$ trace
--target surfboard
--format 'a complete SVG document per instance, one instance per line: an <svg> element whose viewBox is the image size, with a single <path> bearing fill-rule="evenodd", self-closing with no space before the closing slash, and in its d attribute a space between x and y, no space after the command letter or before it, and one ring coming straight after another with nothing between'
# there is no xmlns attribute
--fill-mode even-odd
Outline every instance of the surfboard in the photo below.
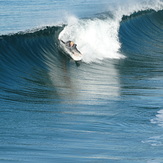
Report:
<svg viewBox="0 0 163 163"><path fill-rule="evenodd" d="M63 49L64 52L70 56L70 58L74 60L75 61L81 61L83 56L80 51L75 48L71 48L67 46L65 42L61 40L59 40L61 49Z"/></svg>

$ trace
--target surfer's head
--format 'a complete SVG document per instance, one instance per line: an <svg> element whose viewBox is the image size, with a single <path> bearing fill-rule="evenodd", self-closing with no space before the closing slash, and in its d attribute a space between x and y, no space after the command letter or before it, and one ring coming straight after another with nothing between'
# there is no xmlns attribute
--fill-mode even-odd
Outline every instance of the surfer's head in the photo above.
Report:
<svg viewBox="0 0 163 163"><path fill-rule="evenodd" d="M71 48L74 44L74 42L70 41L70 46Z"/></svg>

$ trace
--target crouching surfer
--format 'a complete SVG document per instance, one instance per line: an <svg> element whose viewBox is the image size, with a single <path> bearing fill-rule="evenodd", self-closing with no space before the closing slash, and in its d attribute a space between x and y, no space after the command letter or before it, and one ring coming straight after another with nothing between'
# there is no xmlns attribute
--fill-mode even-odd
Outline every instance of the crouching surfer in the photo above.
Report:
<svg viewBox="0 0 163 163"><path fill-rule="evenodd" d="M62 43L64 43L67 48L73 53L74 53L74 50L80 53L80 52L77 48L77 43L76 45L73 41L69 41L65 42L62 40L61 39Z"/></svg>
<svg viewBox="0 0 163 163"><path fill-rule="evenodd" d="M77 48L77 43L76 45L73 41L69 41L65 42L62 40L60 40L61 45L65 51L66 52L69 54L72 59L76 61L80 61L82 58L82 54L81 53Z"/></svg>

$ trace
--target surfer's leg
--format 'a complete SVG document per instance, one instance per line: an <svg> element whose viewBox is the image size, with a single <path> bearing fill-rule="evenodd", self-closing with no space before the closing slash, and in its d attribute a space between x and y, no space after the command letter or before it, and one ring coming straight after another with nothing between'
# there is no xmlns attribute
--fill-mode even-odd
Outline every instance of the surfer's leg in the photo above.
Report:
<svg viewBox="0 0 163 163"><path fill-rule="evenodd" d="M75 61L76 66L79 67L80 66L80 62L79 61Z"/></svg>

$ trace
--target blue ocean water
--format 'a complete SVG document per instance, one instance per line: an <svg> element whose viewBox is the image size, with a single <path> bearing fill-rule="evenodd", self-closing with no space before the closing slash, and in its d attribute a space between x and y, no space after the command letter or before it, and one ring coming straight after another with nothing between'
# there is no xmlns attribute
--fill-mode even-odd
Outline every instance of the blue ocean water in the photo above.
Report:
<svg viewBox="0 0 163 163"><path fill-rule="evenodd" d="M93 162L152 163L163 163L163 157L163 42L163 0L145 0L141 1L131 0L100 0L102 1L80 0L76 1L72 0L48 1L42 0L38 1L32 0L27 1L21 0L0 1L0 103L0 162L5 163L30 162L34 163L41 162L51 163L56 162ZM73 40L77 45L83 56L82 61L78 64L63 54L59 44L59 38L65 41Z"/></svg>

